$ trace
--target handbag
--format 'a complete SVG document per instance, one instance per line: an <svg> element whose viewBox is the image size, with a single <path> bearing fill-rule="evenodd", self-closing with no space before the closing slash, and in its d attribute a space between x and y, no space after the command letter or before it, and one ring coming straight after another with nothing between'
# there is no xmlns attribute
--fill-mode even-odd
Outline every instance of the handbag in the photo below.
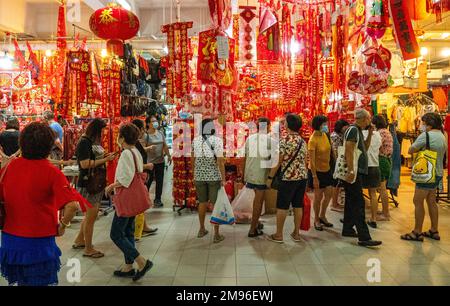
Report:
<svg viewBox="0 0 450 306"><path fill-rule="evenodd" d="M3 185L3 180L6 173L8 167L11 162L10 160L3 169L3 171L0 177L0 230L3 230L5 222L6 214L4 198Z"/></svg>
<svg viewBox="0 0 450 306"><path fill-rule="evenodd" d="M333 176L334 179L338 179L346 181L349 172L345 154L345 142L351 129L357 127L350 127L347 131L344 137L344 145L338 147L338 155ZM358 144L360 140L359 131L357 131L357 138L356 147L354 151L353 160L353 169L357 172L359 158L362 153L358 148ZM356 174L353 181L347 183L353 184L356 180Z"/></svg>
<svg viewBox="0 0 450 306"><path fill-rule="evenodd" d="M437 152L430 150L430 141L428 132L426 132L426 146L425 150L418 152L415 156L412 171L411 178L413 182L417 183L428 184L436 182L436 170L437 156Z"/></svg>
<svg viewBox="0 0 450 306"><path fill-rule="evenodd" d="M273 180L272 181L271 188L275 190L278 190L280 185L282 181L282 179L285 173L289 168L293 162L297 157L303 145L304 141L302 140L298 146L298 148L296 152L293 156L289 161L286 167L282 170L279 168Z"/></svg>
<svg viewBox="0 0 450 306"><path fill-rule="evenodd" d="M143 213L151 208L151 202L149 192L145 184L147 178L147 174L142 172L138 172L137 160L134 152L130 150L133 156L134 163L135 167L135 174L133 180L131 184L128 188L121 187L116 189L115 196L114 194L113 200L117 215L120 217L134 217Z"/></svg>

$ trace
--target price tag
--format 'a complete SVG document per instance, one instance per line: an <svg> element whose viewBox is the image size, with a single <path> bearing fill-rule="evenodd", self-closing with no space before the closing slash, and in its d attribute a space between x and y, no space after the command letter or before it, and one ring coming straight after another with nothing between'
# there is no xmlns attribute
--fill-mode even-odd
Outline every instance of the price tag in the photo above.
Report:
<svg viewBox="0 0 450 306"><path fill-rule="evenodd" d="M224 36L218 36L216 37L217 41L217 49L218 59L228 60L229 58L229 44L228 37Z"/></svg>

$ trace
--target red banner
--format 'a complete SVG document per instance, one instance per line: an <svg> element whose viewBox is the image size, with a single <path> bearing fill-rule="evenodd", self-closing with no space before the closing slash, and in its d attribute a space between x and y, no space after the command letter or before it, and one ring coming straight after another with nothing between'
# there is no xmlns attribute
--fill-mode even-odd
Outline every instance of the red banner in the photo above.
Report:
<svg viewBox="0 0 450 306"><path fill-rule="evenodd" d="M398 47L401 49L404 60L409 60L417 58L420 56L420 49L418 44L416 38L409 13L406 5L406 1L398 0L390 0L390 15L392 16L395 29L395 36L397 43Z"/></svg>

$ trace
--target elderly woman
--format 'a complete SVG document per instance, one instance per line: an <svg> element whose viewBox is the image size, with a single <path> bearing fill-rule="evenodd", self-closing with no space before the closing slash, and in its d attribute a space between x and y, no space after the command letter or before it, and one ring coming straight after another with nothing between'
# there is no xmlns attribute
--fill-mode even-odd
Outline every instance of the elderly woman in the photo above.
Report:
<svg viewBox="0 0 450 306"><path fill-rule="evenodd" d="M7 280L10 285L29 286L46 286L59 284L57 274L61 266L60 258L61 252L56 243L55 237L63 235L66 227L71 221L77 211L79 202L83 208L87 203L77 192L71 189L69 183L61 171L52 165L47 159L54 144L55 135L47 124L33 123L25 128L20 137L20 146L22 157L14 159L2 169L0 177L1 183L0 191L3 195L6 214L4 226L1 238L0 257L0 267L1 275ZM58 220L58 211L64 209L63 219Z"/></svg>

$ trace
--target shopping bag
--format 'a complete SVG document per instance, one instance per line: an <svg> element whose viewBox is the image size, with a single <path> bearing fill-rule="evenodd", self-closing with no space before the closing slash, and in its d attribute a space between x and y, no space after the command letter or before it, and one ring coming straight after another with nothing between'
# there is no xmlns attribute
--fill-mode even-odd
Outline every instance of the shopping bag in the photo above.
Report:
<svg viewBox="0 0 450 306"><path fill-rule="evenodd" d="M413 182L418 183L422 183L426 184L435 183L436 179L436 172L437 152L431 151L430 146L429 135L427 131L426 136L426 149L417 153L414 160L411 177Z"/></svg>
<svg viewBox="0 0 450 306"><path fill-rule="evenodd" d="M303 231L308 231L310 230L311 212L311 201L308 195L305 193L304 199L304 203L303 214L302 220L300 228Z"/></svg>
<svg viewBox="0 0 450 306"><path fill-rule="evenodd" d="M345 140L344 145L338 147L338 155L335 166L333 177L335 179L346 181L348 173L348 167L345 155ZM353 168L355 172L358 170L358 164L359 158L362 153L359 149L357 145L359 141L359 132L358 132L357 140L353 158ZM351 126L347 131L344 139L347 139L347 135L352 128ZM356 174L353 181L348 183L353 184L356 180Z"/></svg>
<svg viewBox="0 0 450 306"><path fill-rule="evenodd" d="M244 187L238 194L232 203L233 212L237 223L247 223L251 222L252 217L253 213L253 206L255 195L254 190Z"/></svg>
<svg viewBox="0 0 450 306"><path fill-rule="evenodd" d="M232 207L229 201L226 193L223 187L219 190L217 199L212 213L210 222L213 224L226 225L231 225L235 223L235 219Z"/></svg>

